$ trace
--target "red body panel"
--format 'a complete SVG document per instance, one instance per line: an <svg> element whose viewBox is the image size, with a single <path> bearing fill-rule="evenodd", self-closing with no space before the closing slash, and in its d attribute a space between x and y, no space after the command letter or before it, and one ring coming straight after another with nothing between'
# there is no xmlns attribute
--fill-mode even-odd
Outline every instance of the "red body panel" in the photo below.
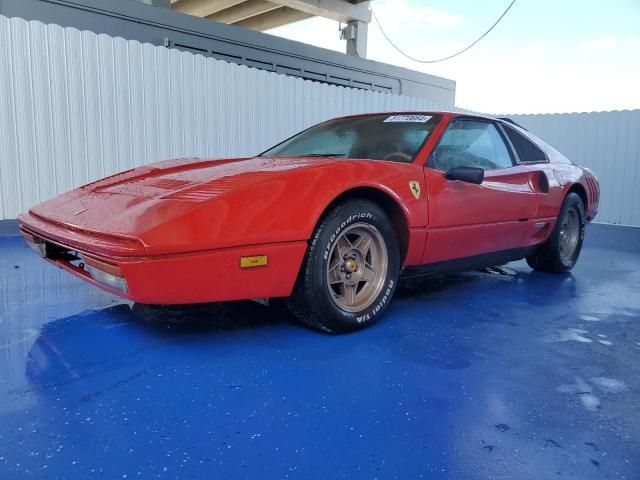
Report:
<svg viewBox="0 0 640 480"><path fill-rule="evenodd" d="M115 175L64 194L36 206L19 218L22 228L47 241L119 265L128 285L127 293L113 292L142 303L185 303L286 296L292 291L309 239L321 215L338 196L355 189L377 190L398 206L407 232L406 265L436 262L543 242L550 233L567 190L579 184L586 193L586 211L589 220L597 213L598 183L590 172L571 163L545 144L550 163L525 165L487 172L482 185L447 181L442 172L423 165L454 114L446 113L412 164L371 160L324 158L273 158L263 157L223 160L182 159L162 162ZM240 256L268 255L268 266L240 269ZM95 284L81 268L55 258L52 262ZM411 181L419 182L422 194L416 199L408 186ZM548 192L543 191L540 175L547 177Z"/></svg>

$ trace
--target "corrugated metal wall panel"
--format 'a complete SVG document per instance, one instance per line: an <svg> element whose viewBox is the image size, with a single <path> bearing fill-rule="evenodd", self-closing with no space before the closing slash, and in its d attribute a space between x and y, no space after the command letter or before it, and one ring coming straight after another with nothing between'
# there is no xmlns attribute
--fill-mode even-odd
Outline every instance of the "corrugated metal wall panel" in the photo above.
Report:
<svg viewBox="0 0 640 480"><path fill-rule="evenodd" d="M437 105L429 101L322 84L228 63L198 55L84 31L0 16L0 218L12 218L32 205L67 190L113 173L158 160L186 156L204 156L219 157L252 155L312 124L338 115L385 110L453 108L453 105Z"/></svg>
<svg viewBox="0 0 640 480"><path fill-rule="evenodd" d="M599 211L596 221L624 225L640 226L640 110L626 111L533 115L514 115L510 117L556 148L569 158L579 164L591 168L600 180L601 196Z"/></svg>

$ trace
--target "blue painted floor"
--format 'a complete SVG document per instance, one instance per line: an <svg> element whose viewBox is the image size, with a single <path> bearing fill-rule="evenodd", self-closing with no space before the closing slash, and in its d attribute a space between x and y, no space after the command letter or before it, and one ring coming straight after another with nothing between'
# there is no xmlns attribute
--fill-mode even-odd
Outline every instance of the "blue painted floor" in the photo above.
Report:
<svg viewBox="0 0 640 480"><path fill-rule="evenodd" d="M458 274L413 285L398 294L384 321L369 330L345 336L328 336L299 326L282 308L267 308L248 302L161 309L133 306L89 286L37 258L17 236L0 235L0 479L41 478L91 479L188 478L411 479L415 478L506 479L640 479L640 229L590 225L581 261L571 276L534 273L519 261L500 270Z"/></svg>

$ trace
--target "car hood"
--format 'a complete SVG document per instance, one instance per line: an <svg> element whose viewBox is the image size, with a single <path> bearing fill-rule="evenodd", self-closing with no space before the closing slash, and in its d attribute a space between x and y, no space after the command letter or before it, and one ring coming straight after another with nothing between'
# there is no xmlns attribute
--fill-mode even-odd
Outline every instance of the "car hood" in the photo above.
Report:
<svg viewBox="0 0 640 480"><path fill-rule="evenodd" d="M93 183L80 188L87 192L102 194L114 194L146 199L157 198L180 200L204 200L221 195L229 190L247 183L252 183L276 174L296 169L325 163L331 159L299 157L287 158L254 157L222 160L197 158L170 160L134 169Z"/></svg>
<svg viewBox="0 0 640 480"><path fill-rule="evenodd" d="M268 202L276 191L283 197L282 190L290 188L294 172L317 169L324 165L345 161L337 158L296 157L288 158L255 157L223 160L194 158L164 161L123 172L73 190L33 207L29 213L43 220L68 228L89 233L138 238L146 246L148 254L203 249L253 242L246 218L251 216L257 202ZM236 229L240 215L244 218L243 227ZM269 238L278 242L276 237Z"/></svg>

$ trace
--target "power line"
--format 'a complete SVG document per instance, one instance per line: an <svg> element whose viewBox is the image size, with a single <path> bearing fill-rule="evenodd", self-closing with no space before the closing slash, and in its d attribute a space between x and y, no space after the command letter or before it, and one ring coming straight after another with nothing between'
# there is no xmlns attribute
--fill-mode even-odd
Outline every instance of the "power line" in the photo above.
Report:
<svg viewBox="0 0 640 480"><path fill-rule="evenodd" d="M420 63L425 63L425 64L441 62L455 57L465 52L474 46L493 30L504 17L515 3L517 0L512 0L506 9L487 31L485 32L471 44L459 51L446 57L432 60L424 60L416 58L406 53L393 42L386 33L383 28L372 6L370 5L372 14L381 32L390 45L401 54L411 60Z"/></svg>

